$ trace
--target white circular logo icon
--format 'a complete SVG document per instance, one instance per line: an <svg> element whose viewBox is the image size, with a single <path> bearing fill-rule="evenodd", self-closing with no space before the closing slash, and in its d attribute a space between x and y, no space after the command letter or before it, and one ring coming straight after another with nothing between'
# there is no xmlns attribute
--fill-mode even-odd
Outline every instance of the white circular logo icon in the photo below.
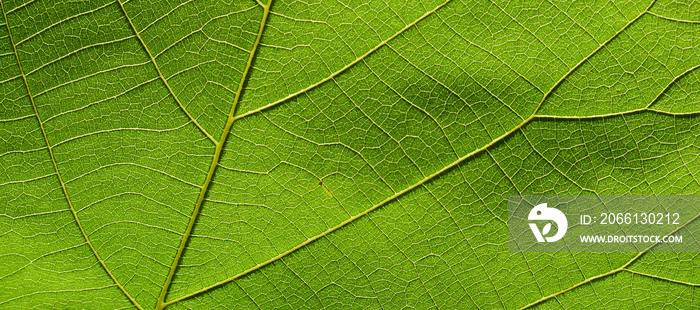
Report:
<svg viewBox="0 0 700 310"><path fill-rule="evenodd" d="M566 234L568 223L566 216L559 210L555 208L548 208L546 202L535 206L530 212L528 216L528 220L533 221L543 220L552 221L557 224L557 232L555 235L548 237L542 237L551 231L551 223L546 224L541 232L535 223L530 223L529 225L538 242L554 242L559 240Z"/></svg>

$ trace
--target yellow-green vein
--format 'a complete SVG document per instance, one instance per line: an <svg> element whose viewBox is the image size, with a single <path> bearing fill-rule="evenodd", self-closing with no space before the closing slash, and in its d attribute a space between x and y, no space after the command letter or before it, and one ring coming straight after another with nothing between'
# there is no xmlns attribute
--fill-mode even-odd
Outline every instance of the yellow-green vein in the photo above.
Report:
<svg viewBox="0 0 700 310"><path fill-rule="evenodd" d="M305 88L267 105L251 111L242 114L235 117L234 120L237 120L265 110L280 104L309 91L332 79L355 65L404 32L417 24L417 23L431 15L441 8L453 0L446 0L446 1L427 12L386 39L381 42L373 48L340 69L334 72L325 78Z"/></svg>
<svg viewBox="0 0 700 310"><path fill-rule="evenodd" d="M115 284L133 304L137 309L144 310L129 293L125 289L119 282L106 265L96 250L84 229L77 215L76 211L68 194L67 189L61 175L53 153L53 149L46 134L46 132L33 97L16 48L7 16L4 6L4 2L0 0L0 10L2 10L3 16L15 57L22 78L39 125L42 134L48 150L52 164L61 187L74 219L80 231L88 246L97 259L99 263Z"/></svg>
<svg viewBox="0 0 700 310"><path fill-rule="evenodd" d="M205 180L203 184L194 209L185 232L182 238L165 283L164 283L156 304L156 310L162 309L171 303L165 303L166 296L180 261L186 245L192 232L195 223L199 214L207 192L220 158L223 147L227 139L232 126L235 120L234 115L237 105L240 100L246 80L264 31L272 0L268 0L268 2L264 9L257 36L249 55L246 66L242 74L228 117L227 122L219 140L216 144L215 152Z"/></svg>
<svg viewBox="0 0 700 310"><path fill-rule="evenodd" d="M645 273L625 268L624 267L621 271L629 272L629 273L645 277L656 279L673 283L685 285L695 287L700 287L700 284L693 283L677 280L664 277Z"/></svg>
<svg viewBox="0 0 700 310"><path fill-rule="evenodd" d="M649 112L672 116L688 116L700 114L700 110L691 112L680 113L674 112L670 112L651 108L669 89L683 77L700 68L700 63L688 69L671 80L664 89L659 92L655 98L650 101L645 107L626 111L603 114L583 116L551 115L537 115L536 118L541 119L552 119L575 120L593 119L611 117L644 112Z"/></svg>
<svg viewBox="0 0 700 310"><path fill-rule="evenodd" d="M169 84L167 80L162 73L155 59L143 40L128 14L121 1L120 0L116 0L120 7L127 21L134 33L136 37L146 52L154 66L160 78L166 87L173 98L181 109L192 122L207 138L215 144L217 144L217 142L197 121L188 111L178 98Z"/></svg>
<svg viewBox="0 0 700 310"><path fill-rule="evenodd" d="M674 18L665 16L660 14L655 13L650 11L649 14L657 17L663 19L667 20L681 23L696 24L700 24L700 21L684 20Z"/></svg>

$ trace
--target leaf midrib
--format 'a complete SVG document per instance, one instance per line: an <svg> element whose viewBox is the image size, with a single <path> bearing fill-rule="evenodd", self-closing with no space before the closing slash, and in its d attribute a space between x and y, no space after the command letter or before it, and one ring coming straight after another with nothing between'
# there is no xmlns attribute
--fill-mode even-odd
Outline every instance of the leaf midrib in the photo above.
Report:
<svg viewBox="0 0 700 310"><path fill-rule="evenodd" d="M196 204L185 232L184 233L165 282L162 287L155 309L160 310L170 304L164 302L176 271L179 265L183 252L191 234L200 211L212 179L218 165L221 154L233 124L235 120L234 116L237 105L240 100L247 77L255 57L256 52L266 25L267 18L269 14L272 0L268 0L267 5L263 7L263 15L260 24L258 33L249 55L246 66L242 74L226 123L219 140L215 142L216 148L211 164L197 200ZM122 10L126 13L122 5ZM132 26L134 25L129 21Z"/></svg>

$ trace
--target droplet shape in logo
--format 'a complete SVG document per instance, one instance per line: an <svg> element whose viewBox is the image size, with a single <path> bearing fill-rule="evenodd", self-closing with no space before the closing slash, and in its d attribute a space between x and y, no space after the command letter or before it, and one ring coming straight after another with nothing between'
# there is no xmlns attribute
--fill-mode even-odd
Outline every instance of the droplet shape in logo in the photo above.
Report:
<svg viewBox="0 0 700 310"><path fill-rule="evenodd" d="M551 223L547 223L544 227L543 230L542 235L545 235L550 231L551 227Z"/></svg>

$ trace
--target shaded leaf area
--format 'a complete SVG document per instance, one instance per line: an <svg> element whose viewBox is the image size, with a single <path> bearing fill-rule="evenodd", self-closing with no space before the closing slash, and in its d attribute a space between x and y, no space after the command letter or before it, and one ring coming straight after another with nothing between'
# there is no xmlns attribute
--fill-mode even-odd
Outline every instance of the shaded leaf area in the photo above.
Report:
<svg viewBox="0 0 700 310"><path fill-rule="evenodd" d="M697 253L507 253L506 205L508 195L651 195L693 195L700 191L700 112L698 80L700 23L694 20L697 2L565 1L518 2L408 1L306 1L274 0L270 8L258 1L3 1L0 28L0 283L0 307L15 308L359 308L517 308L534 305L544 308L628 307L698 307ZM698 230L693 222L685 230Z"/></svg>
<svg viewBox="0 0 700 310"><path fill-rule="evenodd" d="M287 305L291 308L346 307L372 308L387 307L463 307L510 308L522 306L541 297L559 292L587 279L620 267L632 259L637 253L507 253L507 210L502 202L510 195L530 194L553 195L561 193L578 194L697 194L700 189L697 179L698 161L697 135L698 125L694 118L670 117L649 112L589 121L536 121L488 151L477 156L429 183L319 241L217 291L183 302L183 306L197 307L232 306L240 302L256 302L261 305ZM542 306L549 307L611 307L649 302L649 292L668 292L664 299L653 293L657 305L675 304L680 308L695 306L691 301L697 296L697 288L682 286L646 277L617 274L614 278L592 283L572 292L576 298L563 294ZM650 252L638 259L629 269L698 284L696 253L662 253ZM208 253L219 253L212 250L233 241L211 241ZM699 223L686 227L690 231L698 229ZM218 212L216 222L228 218ZM203 217L202 226L209 222Z"/></svg>

